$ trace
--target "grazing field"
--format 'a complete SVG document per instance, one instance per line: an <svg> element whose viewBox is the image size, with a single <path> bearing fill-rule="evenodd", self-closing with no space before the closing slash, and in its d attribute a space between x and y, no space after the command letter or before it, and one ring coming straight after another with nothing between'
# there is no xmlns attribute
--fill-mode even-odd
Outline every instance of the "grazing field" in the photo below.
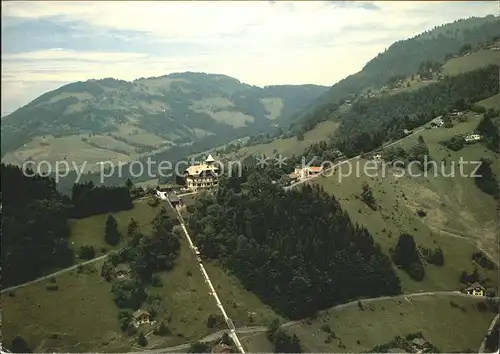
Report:
<svg viewBox="0 0 500 354"><path fill-rule="evenodd" d="M445 75L457 75L465 72L474 70L484 66L487 66L493 64L500 65L500 51L488 50L480 50L480 51L472 53L471 54L455 58L448 60L443 66L442 70Z"/></svg>
<svg viewBox="0 0 500 354"><path fill-rule="evenodd" d="M158 320L164 320L172 334L166 337L159 337L152 335L148 337L149 347L160 347L173 346L200 339L213 332L226 327L225 321L222 328L207 328L207 320L210 315L219 315L220 311L217 306L215 299L210 293L209 288L202 275L195 257L190 249L185 237L181 234L181 250L174 267L171 271L159 273L163 286L158 288L150 288L150 293L159 295L162 301L158 309Z"/></svg>
<svg viewBox="0 0 500 354"><path fill-rule="evenodd" d="M362 310L355 304L351 306L337 310L333 309L324 311L315 318L301 321L302 323L290 326L287 330L296 334L300 339L304 352L363 352L390 341L396 336L403 337L410 333L421 331L425 339L434 345L442 352L464 351L468 349L477 351L489 325L495 314L491 312L480 312L476 305L484 300L477 298L470 298L440 295L409 298L391 299L364 303ZM329 334L325 332L326 324L336 336L328 343ZM339 343L346 347L340 347Z"/></svg>
<svg viewBox="0 0 500 354"><path fill-rule="evenodd" d="M338 128L339 124L338 122L328 121L319 123L314 129L304 133L304 138L301 142L295 137L283 139L277 139L269 143L240 148L235 154L230 154L230 157L234 157L240 159L253 154L257 155L261 155L263 154L269 156L279 153L285 156L299 155L308 147L312 144L327 139Z"/></svg>
<svg viewBox="0 0 500 354"><path fill-rule="evenodd" d="M103 261L99 261L94 264L85 266L82 272L75 270L60 275L56 277L57 290L47 290L48 281L33 284L14 290L11 297L8 293L2 294L2 334L6 344L10 345L12 338L19 336L26 340L31 349L35 352L61 352L124 351L129 345L129 339L121 333L118 318L118 309L112 300L111 287L100 275L100 271Z"/></svg>
<svg viewBox="0 0 500 354"><path fill-rule="evenodd" d="M70 239L70 245L75 251L84 245L89 245L93 246L97 254L102 253L103 247L106 251L122 247L125 243L121 242L118 246L111 246L106 243L104 239L105 227L106 220L109 214L101 214L79 219L70 219L70 226L71 230ZM174 219L175 215L167 202L160 202L159 206L153 207L148 204L148 199L142 199L134 203L134 208L130 210L122 211L112 214L117 221L119 231L122 235L122 239L126 237L128 225L132 217L140 224L141 232L148 234L151 230L151 223L154 218L162 206L163 206Z"/></svg>
<svg viewBox="0 0 500 354"><path fill-rule="evenodd" d="M121 332L118 319L118 309L112 300L111 285L99 275L104 260L85 266L83 271L74 270L57 276L55 283L60 289L52 291L46 289L50 281L33 284L13 291L12 296L8 293L2 294L3 314L3 333L7 344L14 337L19 335L38 351L83 352L127 352L135 345L136 335L129 337ZM167 347L195 341L226 327L225 321L213 328L207 328L208 315L220 315L220 311L201 274L197 262L184 237L180 237L181 251L172 270L159 273L162 287L148 287L147 291L148 295L157 295L161 300L157 308L156 322L164 321L170 331L169 335L162 337L149 333L148 338L148 348ZM227 285L234 294L238 295L244 292L236 287L234 280L212 265L211 272L217 275L215 283ZM248 294L245 295L251 300L235 298L238 303L255 305L259 314L266 313ZM147 333L153 328L146 326L141 331ZM221 299L228 308L232 305Z"/></svg>
<svg viewBox="0 0 500 354"><path fill-rule="evenodd" d="M478 105L482 106L488 109L492 108L495 109L500 110L500 94L498 94L496 95L486 99L479 102L478 101Z"/></svg>
<svg viewBox="0 0 500 354"><path fill-rule="evenodd" d="M321 177L312 182L323 187L327 192L335 195L354 221L367 227L385 252L396 245L399 235L405 232L414 236L417 245L433 249L439 247L444 250L445 265L441 267L426 265L426 276L422 282L414 282L403 272L398 270L404 290L411 292L429 290L454 290L461 286L458 280L462 270L472 271L474 266L471 259L472 253L477 251L475 241L494 258L498 258L495 235L496 205L494 199L477 188L472 178L466 177L454 177L434 176L432 171L428 177L397 177L388 168L384 174L381 166L369 169L364 173L365 166L374 166L374 162L361 159L351 164L353 173L348 177L339 178L340 174L348 175L348 168L346 164L331 177ZM470 132L477 124L472 116L468 122L460 123L450 129L442 128L422 131L422 135L430 150L430 154L437 162L444 158L457 161L461 155L466 160L479 160L480 156L495 158L495 154L487 150L480 144L471 145L457 152L449 151L436 142L461 132ZM363 181L370 185L379 209L374 211L367 206L360 198ZM482 277L491 279L490 287L496 285L497 277L495 272L478 267ZM417 141L418 135L402 141L401 145L406 149L414 145ZM426 211L426 216L420 218L417 214L418 208ZM454 237L444 231L468 237L469 239ZM469 173L472 167L464 165L464 171ZM495 170L498 171L498 162L495 162Z"/></svg>
<svg viewBox="0 0 500 354"><path fill-rule="evenodd" d="M227 273L227 272L215 263L205 261L204 264L206 270L228 315L233 321L236 327L241 327L261 325L266 325L276 318L281 318L268 306L262 303L258 297L244 288L236 277Z"/></svg>
<svg viewBox="0 0 500 354"><path fill-rule="evenodd" d="M80 135L71 135L57 138L51 136L41 137L37 137L16 151L7 153L2 160L2 162L19 165L29 158L37 162L46 161L53 165L58 161L63 161L65 158L71 164L72 160L78 166L86 162L86 171L94 168L96 163L107 160L120 161L127 161L132 158L127 155L109 150L95 147L90 145L82 140Z"/></svg>

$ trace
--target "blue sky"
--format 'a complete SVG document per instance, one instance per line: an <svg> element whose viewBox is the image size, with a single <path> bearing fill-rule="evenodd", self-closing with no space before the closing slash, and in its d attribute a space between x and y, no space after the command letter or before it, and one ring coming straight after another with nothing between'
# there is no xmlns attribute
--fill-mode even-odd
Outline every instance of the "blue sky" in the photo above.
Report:
<svg viewBox="0 0 500 354"><path fill-rule="evenodd" d="M321 2L317 1L285 2L280 1L238 2L109 2L102 1L84 2L15 1L2 3L2 115L23 106L41 94L70 82L95 78L112 77L127 80L184 71L199 71L225 74L254 85L315 83L328 86L361 69L364 64L395 41L409 37L438 25L471 16L498 15L498 4L494 2L411 2L407 1L363 2Z"/></svg>

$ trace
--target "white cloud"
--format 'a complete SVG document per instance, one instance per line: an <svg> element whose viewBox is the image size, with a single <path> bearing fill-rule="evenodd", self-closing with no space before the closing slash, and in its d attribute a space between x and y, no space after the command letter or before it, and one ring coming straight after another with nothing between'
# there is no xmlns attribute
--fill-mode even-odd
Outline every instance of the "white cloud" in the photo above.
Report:
<svg viewBox="0 0 500 354"><path fill-rule="evenodd" d="M415 35L436 25L470 16L483 16L497 13L497 4L492 2L473 2L469 3L389 1L375 2L379 10L363 9L360 2L337 3L312 1L294 2L145 2L97 2L2 2L2 16L28 20L45 19L70 22L85 31L88 41L99 42L103 30L136 31L129 39L140 40L160 50L177 44L204 45L198 54L171 53L166 49L161 54L130 48L126 54L109 47L111 52L72 51L65 48L58 50L35 50L23 53L2 54L2 105L11 110L41 94L49 87L54 88L63 83L91 78L113 77L129 80L139 77L157 76L177 71L201 71L227 74L248 83L258 85L312 83L329 85L358 70L370 59L395 41ZM118 32L116 37L127 38Z"/></svg>

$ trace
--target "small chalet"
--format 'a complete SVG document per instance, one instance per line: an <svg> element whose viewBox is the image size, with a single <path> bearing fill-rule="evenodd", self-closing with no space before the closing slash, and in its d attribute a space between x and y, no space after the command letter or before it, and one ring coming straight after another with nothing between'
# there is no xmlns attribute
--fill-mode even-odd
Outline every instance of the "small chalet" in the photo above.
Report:
<svg viewBox="0 0 500 354"><path fill-rule="evenodd" d="M481 140L481 135L479 134L470 134L465 137L465 141L468 142L476 142Z"/></svg>
<svg viewBox="0 0 500 354"><path fill-rule="evenodd" d="M440 117L436 117L438 118L434 118L431 122L432 123L430 123L432 127L440 127L444 125L444 120Z"/></svg>
<svg viewBox="0 0 500 354"><path fill-rule="evenodd" d="M150 323L150 315L148 311L143 310L139 309L133 313L133 318L134 326L137 327L143 324L147 324Z"/></svg>
<svg viewBox="0 0 500 354"><path fill-rule="evenodd" d="M477 282L475 282L465 289L465 293L470 295L479 296L486 296L486 290L482 285Z"/></svg>
<svg viewBox="0 0 500 354"><path fill-rule="evenodd" d="M464 113L464 112L456 110L455 108L451 113L451 116L454 117L459 117L465 114Z"/></svg>
<svg viewBox="0 0 500 354"><path fill-rule="evenodd" d="M168 195L168 198L171 204L175 207L182 204L182 203L180 199L176 194L172 193Z"/></svg>
<svg viewBox="0 0 500 354"><path fill-rule="evenodd" d="M231 348L230 346L223 343L219 343L221 344L218 344L213 348L211 352L214 353L231 353Z"/></svg>
<svg viewBox="0 0 500 354"><path fill-rule="evenodd" d="M122 264L117 265L114 270L114 273L117 279L128 279L131 277L132 273L131 268L126 264L122 263Z"/></svg>
<svg viewBox="0 0 500 354"><path fill-rule="evenodd" d="M412 347L418 352L419 352L425 349L427 345L427 341L425 339L421 338L414 338L412 341Z"/></svg>
<svg viewBox="0 0 500 354"><path fill-rule="evenodd" d="M372 160L376 161L380 161L382 160L382 156L381 154L377 154L372 156Z"/></svg>
<svg viewBox="0 0 500 354"><path fill-rule="evenodd" d="M304 179L312 176L319 175L322 171L322 167L319 167L311 166L309 167L303 167L305 168L296 167L294 172L298 177L300 179Z"/></svg>
<svg viewBox="0 0 500 354"><path fill-rule="evenodd" d="M299 175L295 172L293 172L288 175L291 181L291 183L292 183L296 182L299 178Z"/></svg>
<svg viewBox="0 0 500 354"><path fill-rule="evenodd" d="M412 130L404 129L404 134L407 135L411 134L412 132Z"/></svg>

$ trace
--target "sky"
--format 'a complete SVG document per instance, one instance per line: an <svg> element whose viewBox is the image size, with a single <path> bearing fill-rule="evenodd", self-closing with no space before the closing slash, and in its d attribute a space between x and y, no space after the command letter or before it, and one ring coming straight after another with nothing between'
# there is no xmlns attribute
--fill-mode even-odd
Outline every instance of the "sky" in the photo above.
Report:
<svg viewBox="0 0 500 354"><path fill-rule="evenodd" d="M317 84L330 86L341 79L362 69L365 63L396 41L411 37L435 26L472 16L498 15L500 5L495 1L486 2L390 1L377 2L327 1L260 1L214 2L176 1L164 2L48 1L2 1L2 81L1 100L2 116L28 103L40 95L71 82L110 77L126 80L163 75L174 72L194 71L229 75L249 84L261 86L275 84Z"/></svg>

